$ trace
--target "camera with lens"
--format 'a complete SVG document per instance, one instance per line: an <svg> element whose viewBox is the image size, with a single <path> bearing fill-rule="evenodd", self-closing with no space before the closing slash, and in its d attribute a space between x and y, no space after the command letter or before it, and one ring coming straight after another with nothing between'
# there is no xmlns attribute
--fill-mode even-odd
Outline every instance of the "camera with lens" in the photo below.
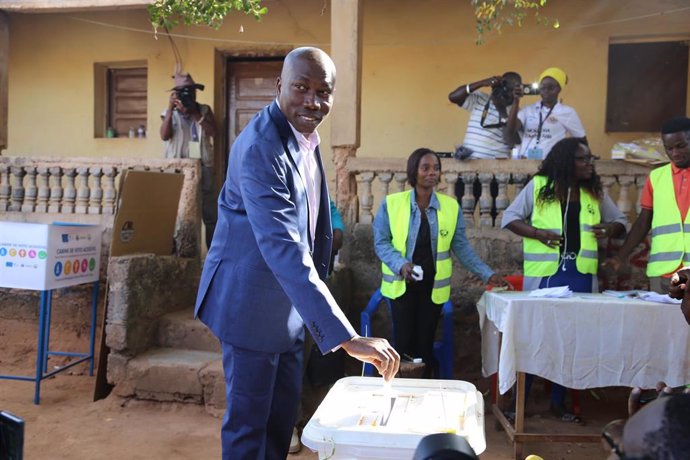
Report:
<svg viewBox="0 0 690 460"><path fill-rule="evenodd" d="M196 105L196 98L195 89L191 87L184 87L176 90L177 97L185 108L188 110L194 108Z"/></svg>
<svg viewBox="0 0 690 460"><path fill-rule="evenodd" d="M524 84L522 85L522 89L523 95L539 95L539 88L538 84L534 83L530 83L532 84Z"/></svg>
<svg viewBox="0 0 690 460"><path fill-rule="evenodd" d="M496 99L508 102L512 100L512 89L508 81L504 79L499 79L496 83L492 85L491 93L493 98Z"/></svg>

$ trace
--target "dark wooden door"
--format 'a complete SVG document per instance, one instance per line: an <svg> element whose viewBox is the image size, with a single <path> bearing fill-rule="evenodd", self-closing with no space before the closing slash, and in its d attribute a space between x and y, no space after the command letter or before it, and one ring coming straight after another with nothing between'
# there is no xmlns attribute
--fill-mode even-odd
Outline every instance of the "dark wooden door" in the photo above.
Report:
<svg viewBox="0 0 690 460"><path fill-rule="evenodd" d="M245 60L229 59L227 67L227 81L228 95L227 106L228 110L227 117L227 131L228 153L234 141L241 131L251 119L255 113L274 100L276 96L276 80L282 68L283 58L273 58L258 60ZM223 171L227 168L227 156Z"/></svg>

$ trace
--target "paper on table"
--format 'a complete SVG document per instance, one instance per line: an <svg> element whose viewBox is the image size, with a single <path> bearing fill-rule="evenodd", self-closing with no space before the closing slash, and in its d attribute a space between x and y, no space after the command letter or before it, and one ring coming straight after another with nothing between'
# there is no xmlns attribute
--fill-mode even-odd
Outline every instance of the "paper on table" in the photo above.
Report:
<svg viewBox="0 0 690 460"><path fill-rule="evenodd" d="M570 286L561 286L559 287L546 288L538 289L534 290L529 293L529 297L541 297L558 298L562 298L571 297L573 294L569 287Z"/></svg>
<svg viewBox="0 0 690 460"><path fill-rule="evenodd" d="M638 295L641 299L652 302L672 304L680 304L682 301L679 299L673 299L667 294L662 295L655 292L649 291L639 291Z"/></svg>

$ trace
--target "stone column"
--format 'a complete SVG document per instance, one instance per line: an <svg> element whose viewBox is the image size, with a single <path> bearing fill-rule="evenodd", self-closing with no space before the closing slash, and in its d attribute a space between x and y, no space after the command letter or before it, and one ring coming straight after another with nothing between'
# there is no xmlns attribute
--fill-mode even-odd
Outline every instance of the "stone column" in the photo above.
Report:
<svg viewBox="0 0 690 460"><path fill-rule="evenodd" d="M361 75L362 34L361 29L362 8L360 0L339 0L331 3L331 56L338 70L337 77L337 102L334 106L331 115L331 139L336 177L336 204L345 217L355 215L349 208L356 204L357 186L356 178L348 174L346 167L347 159L356 156L356 151L360 144Z"/></svg>

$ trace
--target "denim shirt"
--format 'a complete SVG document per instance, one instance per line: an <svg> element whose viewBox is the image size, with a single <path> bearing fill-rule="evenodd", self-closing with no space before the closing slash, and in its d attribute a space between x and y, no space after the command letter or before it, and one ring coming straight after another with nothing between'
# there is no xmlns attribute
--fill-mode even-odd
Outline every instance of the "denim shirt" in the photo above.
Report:
<svg viewBox="0 0 690 460"><path fill-rule="evenodd" d="M416 191L412 188L411 195L411 210L405 257L393 247L386 200L384 199L373 221L374 243L375 252L379 259L391 269L394 273L399 274L402 267L405 263L411 262L414 251L421 222L421 211L416 202ZM494 272L476 255L466 236L464 219L461 207L458 213L456 228L451 245L452 251L465 268L486 282ZM437 256L438 225L437 210L441 207L435 191L431 197L429 205L426 210L427 217L429 222L431 237L432 253L435 261Z"/></svg>

